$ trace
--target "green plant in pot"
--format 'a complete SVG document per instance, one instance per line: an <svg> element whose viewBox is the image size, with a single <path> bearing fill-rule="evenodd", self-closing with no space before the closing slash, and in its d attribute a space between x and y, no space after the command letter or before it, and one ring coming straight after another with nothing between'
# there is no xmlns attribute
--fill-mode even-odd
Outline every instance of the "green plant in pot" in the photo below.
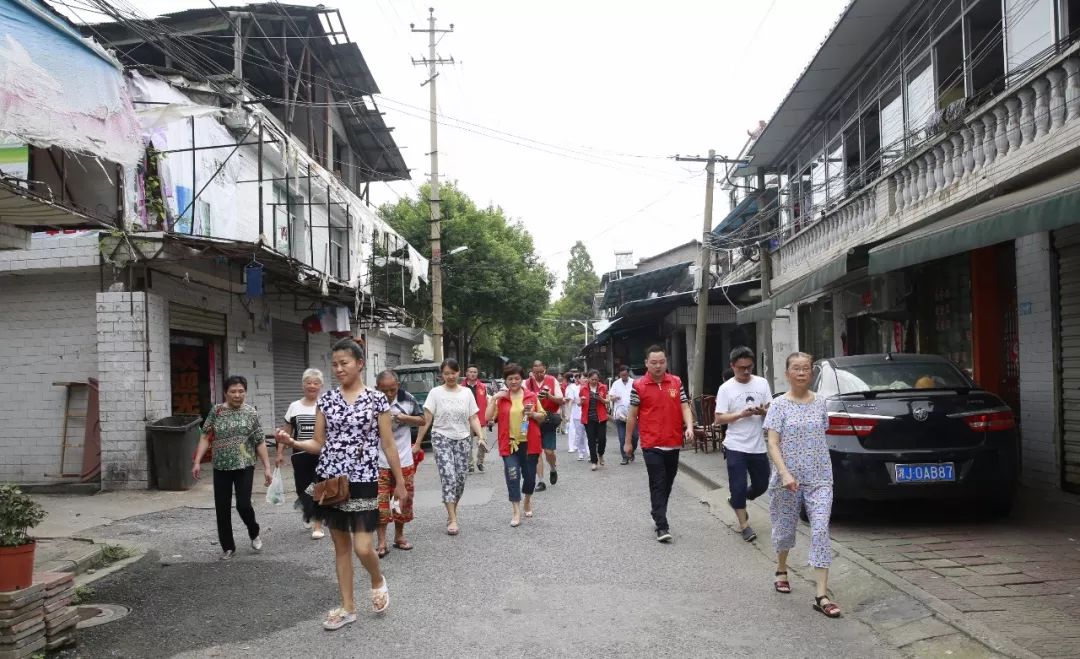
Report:
<svg viewBox="0 0 1080 659"><path fill-rule="evenodd" d="M28 587L32 584L33 576L34 555L36 543L28 534L29 529L36 527L44 518L46 514L42 507L14 485L0 485L0 591L10 591Z"/></svg>

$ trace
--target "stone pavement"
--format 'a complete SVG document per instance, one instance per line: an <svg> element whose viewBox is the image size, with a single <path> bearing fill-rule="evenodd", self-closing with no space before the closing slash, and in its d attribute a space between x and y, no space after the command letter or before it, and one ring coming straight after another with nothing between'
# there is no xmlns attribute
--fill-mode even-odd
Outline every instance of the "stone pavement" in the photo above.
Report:
<svg viewBox="0 0 1080 659"><path fill-rule="evenodd" d="M1062 495L1051 499L1024 490L1011 517L1000 520L981 520L961 506L903 505L877 505L834 515L832 534L836 555L850 559L927 606L938 620L964 632L1006 655L1036 657L1080 657L1080 501ZM696 453L691 450L682 452L682 466L695 477L716 487L727 487L726 467L721 453ZM769 551L766 496L751 504L752 522L759 534L758 544ZM839 594L844 591L843 577L837 577L833 585Z"/></svg>

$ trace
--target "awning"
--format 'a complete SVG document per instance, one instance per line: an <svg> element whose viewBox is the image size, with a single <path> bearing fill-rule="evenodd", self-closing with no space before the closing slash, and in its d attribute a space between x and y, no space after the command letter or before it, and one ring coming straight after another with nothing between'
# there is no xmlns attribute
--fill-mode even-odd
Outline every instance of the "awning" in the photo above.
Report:
<svg viewBox="0 0 1080 659"><path fill-rule="evenodd" d="M758 192L753 192L737 204L735 208L713 228L712 233L717 236L737 230L757 214L761 208L768 208L775 203L778 191L774 188L767 188Z"/></svg>
<svg viewBox="0 0 1080 659"><path fill-rule="evenodd" d="M0 223L13 225L32 231L61 228L65 229L80 228L113 228L116 224L115 218L101 217L85 209L78 209L58 203L22 187L18 183L8 180L0 180Z"/></svg>
<svg viewBox="0 0 1080 659"><path fill-rule="evenodd" d="M1074 170L1029 187L1005 194L900 237L869 251L869 274L882 274L905 267L1012 240L1032 233L1054 230L1080 222L1080 170Z"/></svg>
<svg viewBox="0 0 1080 659"><path fill-rule="evenodd" d="M775 317L775 311L771 299L767 299L754 305L743 308L736 312L736 321L738 325L749 324L753 324L759 321L770 320Z"/></svg>
<svg viewBox="0 0 1080 659"><path fill-rule="evenodd" d="M848 254L842 254L834 260L804 276L794 283L774 293L771 298L773 309L783 308L794 302L810 295L844 276L848 271Z"/></svg>

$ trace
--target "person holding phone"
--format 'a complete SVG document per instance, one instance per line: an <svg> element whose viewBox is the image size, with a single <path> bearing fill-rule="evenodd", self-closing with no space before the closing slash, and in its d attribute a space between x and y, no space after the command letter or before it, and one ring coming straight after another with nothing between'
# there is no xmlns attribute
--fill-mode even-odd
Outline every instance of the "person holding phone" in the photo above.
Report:
<svg viewBox="0 0 1080 659"><path fill-rule="evenodd" d="M754 500L767 491L770 469L762 428L763 420L773 396L766 379L753 375L755 353L747 347L736 347L730 354L730 363L734 376L723 383L717 391L714 424L728 426L724 441L730 493L728 502L735 511L739 525L739 532L745 541L750 542L756 539L756 534L750 525L746 505L747 500Z"/></svg>
<svg viewBox="0 0 1080 659"><path fill-rule="evenodd" d="M599 371L591 370L588 374L587 384L580 391L581 420L585 427L589 450L592 472L604 465L604 455L606 447L606 423L608 419L607 408L609 403L607 387L599 381Z"/></svg>
<svg viewBox="0 0 1080 659"><path fill-rule="evenodd" d="M558 482L557 461L557 429L561 422L560 410L565 401L562 390L557 380L552 376L547 374L546 365L542 360L534 360L532 367L532 375L526 380L525 388L538 396L540 406L546 414L546 419L541 425L542 448L550 470L550 481L553 486ZM536 491L546 491L546 486L543 480L543 460L538 462Z"/></svg>
<svg viewBox="0 0 1080 659"><path fill-rule="evenodd" d="M524 512L526 519L533 516L531 500L536 485L536 470L542 447L540 424L546 419L546 414L540 408L537 395L524 389L522 385L525 375L523 367L515 363L509 363L504 369L504 377L508 388L497 393L489 400L485 414L487 422L498 420L498 450L504 461L504 472L509 498L513 510L510 525L515 528L520 525L522 496L524 494Z"/></svg>
<svg viewBox="0 0 1080 659"><path fill-rule="evenodd" d="M789 550L794 547L800 505L805 507L811 528L811 542L808 564L815 569L816 595L813 608L829 618L841 617L841 609L828 597L828 575L832 557L829 530L833 492L833 477L831 460L826 438L829 422L825 399L809 390L812 371L812 357L806 353L796 352L787 357L785 369L790 388L786 394L776 399L769 408L763 425L768 432L768 453L775 467L770 484L770 514L773 546L777 553L777 566L774 587L778 593L791 593L791 586L787 576L787 561Z"/></svg>

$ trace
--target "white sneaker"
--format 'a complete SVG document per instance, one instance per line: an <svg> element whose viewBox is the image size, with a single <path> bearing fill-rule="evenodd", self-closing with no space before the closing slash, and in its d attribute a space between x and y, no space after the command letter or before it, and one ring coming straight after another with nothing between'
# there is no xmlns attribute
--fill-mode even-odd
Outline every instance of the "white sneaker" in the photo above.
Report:
<svg viewBox="0 0 1080 659"><path fill-rule="evenodd" d="M263 545L261 537L257 537L251 541L251 546L253 550L257 552L262 550Z"/></svg>

